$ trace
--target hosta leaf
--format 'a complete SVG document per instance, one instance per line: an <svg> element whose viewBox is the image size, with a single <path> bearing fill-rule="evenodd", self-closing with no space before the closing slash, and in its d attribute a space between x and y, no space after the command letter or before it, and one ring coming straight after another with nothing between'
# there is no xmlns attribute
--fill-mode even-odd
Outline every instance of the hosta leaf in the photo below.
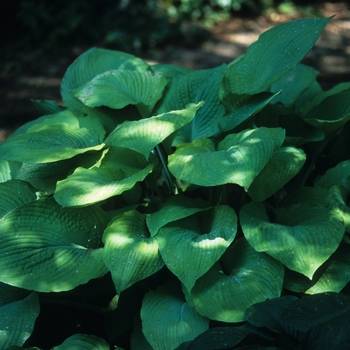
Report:
<svg viewBox="0 0 350 350"><path fill-rule="evenodd" d="M120 293L133 284L153 274L162 268L164 265L158 250L158 243L155 237L150 237L148 231L145 220L145 216L134 210L122 214L110 222L103 235L103 241L104 245L103 258L111 273L117 292Z"/></svg>
<svg viewBox="0 0 350 350"><path fill-rule="evenodd" d="M274 210L277 218L272 223L266 212L264 205L260 203L249 203L242 208L240 214L240 220L243 232L250 245L256 250L260 252L265 252L281 262L290 269L303 274L311 279L316 270L333 254L338 247L344 235L344 226L342 221L328 209L321 205L314 205L302 203L287 207Z"/></svg>
<svg viewBox="0 0 350 350"><path fill-rule="evenodd" d="M91 279L100 277L108 271L102 259L101 239L102 233L108 221L106 214L98 206L92 206L85 208L75 209L69 208L63 209L51 198L45 198L25 204L13 210L0 220L0 268L1 272L0 281L19 287L42 292L63 291L72 289L79 285L87 282Z"/></svg>
<svg viewBox="0 0 350 350"><path fill-rule="evenodd" d="M158 113L162 113L174 110L179 110L184 108L189 104L204 101L203 107L197 111L195 118L189 123L180 129L177 134L174 143L176 145L185 142L190 142L196 139L204 137L209 137L217 134L221 131L218 126L219 119L224 115L224 108L220 103L217 97L219 87L226 64L218 67L210 69L194 71L187 74L182 74L173 78L169 84L165 95L157 109Z"/></svg>
<svg viewBox="0 0 350 350"><path fill-rule="evenodd" d="M251 324L257 327L266 327L275 332L280 333L284 333L288 330L288 326L283 319L282 314L286 306L299 298L291 295L287 295L279 298L268 300L255 304L248 309L245 314L246 320Z"/></svg>
<svg viewBox="0 0 350 350"><path fill-rule="evenodd" d="M334 186L329 190L329 194L327 197L327 203L333 214L337 215L338 214L341 220L343 220L346 232L350 232L350 207L346 205L347 201L347 198L349 191L342 187L338 186Z"/></svg>
<svg viewBox="0 0 350 350"><path fill-rule="evenodd" d="M274 151L283 144L284 136L284 131L279 128L272 129L264 128L257 128L259 129L246 130L239 133L226 136L224 140L220 142L216 149L214 142L210 139L200 139L188 144L183 144L178 147L174 154L169 156L169 171L176 177L184 181L201 186L213 186L231 183L237 184L243 187L247 190L255 178L264 167L272 156Z"/></svg>
<svg viewBox="0 0 350 350"><path fill-rule="evenodd" d="M145 295L141 310L142 330L146 338L154 350L175 349L184 342L192 340L197 336L209 328L209 320L197 314L184 298L180 287L174 283L171 283L149 292Z"/></svg>
<svg viewBox="0 0 350 350"><path fill-rule="evenodd" d="M193 308L200 314L210 319L225 322L240 322L245 319L244 315L246 310L254 304L265 300L279 297L282 289L283 278L284 272L282 264L277 261L266 254L257 252L250 246L244 238L241 238L230 248L226 252L223 257L222 265L218 262L203 276L197 281L191 292L185 291L186 299Z"/></svg>
<svg viewBox="0 0 350 350"><path fill-rule="evenodd" d="M117 147L110 147L102 156L100 161L90 168L78 167L72 174L62 181L58 181L54 196L58 203L65 207L70 206L81 206L99 202L113 196L118 195L132 188L138 182L143 180L153 169L153 164L147 162L143 156L139 153L129 149Z"/></svg>
<svg viewBox="0 0 350 350"><path fill-rule="evenodd" d="M305 18L278 25L261 34L258 40L250 45L245 55L239 59L231 63L225 72L220 88L220 99L222 100L230 94L245 95L245 94L252 95L264 91L290 71L303 59L313 46L322 31L331 18Z"/></svg>
<svg viewBox="0 0 350 350"><path fill-rule="evenodd" d="M150 232L152 236L156 235L160 228L171 222L187 217L201 211L209 209L209 203L201 199L191 199L179 194L168 198L163 207L154 213L147 215L146 220L147 225Z"/></svg>
<svg viewBox="0 0 350 350"><path fill-rule="evenodd" d="M249 335L248 329L244 326L238 326L234 327L230 326L226 327L222 326L220 327L216 327L209 329L198 336L184 349L192 350L199 349L203 350L224 349L232 349L236 347L239 343Z"/></svg>
<svg viewBox="0 0 350 350"><path fill-rule="evenodd" d="M0 219L4 216L9 212L14 209L26 203L34 201L37 199L36 190L30 185L26 182L18 180L10 180L4 183L0 183Z"/></svg>
<svg viewBox="0 0 350 350"><path fill-rule="evenodd" d="M175 274L185 286L190 291L198 278L208 271L223 254L228 247L233 241L235 237L237 229L237 217L233 209L227 206L219 206L214 209L212 226L209 233L202 233L190 229L179 221L161 228L157 236L160 252L163 259L169 270Z"/></svg>
<svg viewBox="0 0 350 350"><path fill-rule="evenodd" d="M52 162L71 158L78 154L93 150L98 150L104 147L102 143L105 131L99 121L92 117L78 117L66 110L65 111L49 116L40 123L35 124L24 133L20 133L12 136L0 145L0 158L16 161L30 163L41 163Z"/></svg>
<svg viewBox="0 0 350 350"><path fill-rule="evenodd" d="M339 163L334 167L330 169L316 182L315 187L320 187L329 189L335 185L343 186L350 193L350 160L346 160Z"/></svg>
<svg viewBox="0 0 350 350"><path fill-rule="evenodd" d="M53 100L36 100L32 99L31 101L40 112L44 115L50 114L54 114L59 112L63 110L64 108L60 106Z"/></svg>
<svg viewBox="0 0 350 350"><path fill-rule="evenodd" d="M281 103L287 107L295 106L295 104L301 94L312 86L318 74L316 70L311 67L302 64L298 64L278 81L271 85L270 91L274 93L281 91L281 93L273 99L272 104Z"/></svg>
<svg viewBox="0 0 350 350"><path fill-rule="evenodd" d="M171 80L171 79L177 77L175 76L186 74L192 72L192 69L186 67L174 65L175 64L155 64L150 67L152 71L164 73L167 79Z"/></svg>
<svg viewBox="0 0 350 350"><path fill-rule="evenodd" d="M0 321L0 348L3 349L11 345L22 346L29 337L33 331L35 322L39 314L40 308L39 299L37 293L29 293L26 291L4 284L0 283L0 312L1 316Z"/></svg>
<svg viewBox="0 0 350 350"><path fill-rule="evenodd" d="M152 149L153 149L167 137L183 126L190 122L194 117L197 111L204 103L199 103L196 105L190 105L186 108L182 110L169 112L149 118L137 121L125 122L117 127L107 138L104 142L108 145L111 145L133 149L143 154L147 160Z"/></svg>
<svg viewBox="0 0 350 350"><path fill-rule="evenodd" d="M350 265L349 248L346 243L342 242L338 249L336 251L327 261L324 265L317 270L311 282L309 279L302 275L292 271L287 271L285 279L284 286L286 289L300 293L313 294L328 292L334 292L338 293L350 282Z"/></svg>
<svg viewBox="0 0 350 350"><path fill-rule="evenodd" d="M331 95L326 98L321 102L306 113L303 117L306 122L310 124L318 127L326 133L330 133L338 129L345 124L350 120L350 105L349 101L350 97L350 88L335 94Z"/></svg>
<svg viewBox="0 0 350 350"><path fill-rule="evenodd" d="M71 349L78 350L109 350L110 348L109 344L103 339L93 335L79 334L74 334L68 338L61 344L52 348L52 350L73 350ZM120 349L119 347L115 347L116 350Z"/></svg>
<svg viewBox="0 0 350 350"><path fill-rule="evenodd" d="M20 162L16 162L10 161L4 159L0 159L0 183L2 183L12 179L16 178L18 171L21 167L21 163Z"/></svg>
<svg viewBox="0 0 350 350"><path fill-rule="evenodd" d="M227 131L233 129L248 119L260 111L271 102L278 93L274 94L267 92L262 93L258 94L251 97L243 104L236 109L231 104L237 101L226 100L225 106L229 114L221 117L219 121L219 128L223 131Z"/></svg>
<svg viewBox="0 0 350 350"><path fill-rule="evenodd" d="M118 121L134 119L130 112L124 113L104 107L92 108L86 106L75 97L75 91L91 80L96 76L107 71L119 69L122 70L129 70L143 72L150 70L148 64L141 59L130 54L118 51L98 48L92 48L81 55L69 66L63 78L61 86L61 93L64 104L74 113L78 115L82 115L86 114L93 115L99 118L108 129L113 130Z"/></svg>
<svg viewBox="0 0 350 350"><path fill-rule="evenodd" d="M306 156L302 150L290 146L288 147L282 147L276 150L266 165L254 180L249 188L248 193L254 201L263 201L274 194L280 189L298 173L305 162Z"/></svg>
<svg viewBox="0 0 350 350"><path fill-rule="evenodd" d="M161 73L142 72L127 70L110 70L96 76L90 81L76 90L75 96L88 107L95 107L106 106L115 109L120 109L130 104L137 107L143 118L147 118L150 116L154 106L161 97L164 89L167 83L165 76Z"/></svg>

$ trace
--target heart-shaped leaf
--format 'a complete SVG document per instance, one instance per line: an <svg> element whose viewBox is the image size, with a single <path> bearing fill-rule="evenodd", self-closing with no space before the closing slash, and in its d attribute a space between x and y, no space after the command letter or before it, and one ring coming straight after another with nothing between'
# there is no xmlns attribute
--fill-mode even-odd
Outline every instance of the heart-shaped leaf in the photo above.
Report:
<svg viewBox="0 0 350 350"><path fill-rule="evenodd" d="M44 198L39 200L25 204L9 212L0 222L0 271L1 269L0 281L19 287L42 292L61 291L70 290L81 284L86 283L91 279L103 276L108 270L103 261L102 256L101 241L102 233L108 221L107 215L97 205L84 208L67 208L63 209L51 198Z"/></svg>
<svg viewBox="0 0 350 350"><path fill-rule="evenodd" d="M0 283L0 312L1 316L0 321L0 348L5 349L11 345L14 346L22 346L29 337L33 331L35 322L39 314L40 308L38 294L34 292L29 294L28 292L2 283Z"/></svg>
<svg viewBox="0 0 350 350"><path fill-rule="evenodd" d="M155 237L150 237L146 224L145 216L134 210L132 210L111 220L103 235L103 242L105 246L103 252L103 257L106 264L111 272L116 289L120 293L133 284L153 274L162 268L165 265L158 251L158 243Z"/></svg>
<svg viewBox="0 0 350 350"><path fill-rule="evenodd" d="M164 89L167 83L165 76L161 73L143 72L128 70L118 70L110 70L95 76L93 79L76 90L75 96L87 106L92 108L95 107L106 106L115 109L121 109L126 106L131 104L136 106L143 118L149 118L154 106L161 97Z"/></svg>
<svg viewBox="0 0 350 350"><path fill-rule="evenodd" d="M100 122L95 118L87 116L85 117L78 117L66 110L61 112L47 117L40 123L36 123L24 133L13 135L0 145L0 158L27 163L44 163L57 161L71 158L78 154L84 153L89 151L102 149L104 145L102 143L105 132Z"/></svg>
<svg viewBox="0 0 350 350"><path fill-rule="evenodd" d="M152 236L156 235L160 228L171 222L173 222L192 215L198 212L208 209L209 203L201 199L191 199L184 196L180 194L168 198L163 207L154 213L147 215L146 220L147 226L150 231Z"/></svg>
<svg viewBox="0 0 350 350"><path fill-rule="evenodd" d="M273 154L276 149L280 147L283 142L285 134L283 129L277 128L272 129L264 128L259 128L257 129L245 130L237 134L231 134L225 137L225 139L219 143L216 150L214 142L210 139L198 139L189 144L183 144L178 147L174 154L169 156L169 171L176 177L184 181L201 186L212 186L221 185L229 183L237 184L243 187L247 190L255 178L265 166Z"/></svg>
<svg viewBox="0 0 350 350"><path fill-rule="evenodd" d="M202 234L199 232L192 230L186 225L186 221L181 225L181 221L173 223L161 228L157 236L160 252L164 261L167 266L180 280L184 284L188 291L190 291L198 278L208 271L220 258L234 239L237 231L237 217L233 209L227 206L217 206L214 210L210 232Z"/></svg>
<svg viewBox="0 0 350 350"><path fill-rule="evenodd" d="M58 181L54 195L55 200L64 207L71 206L81 206L99 202L113 196L118 195L132 188L138 182L143 180L152 170L154 165L147 162L145 158L138 152L125 148L115 147L111 147L104 152L99 162L90 168L78 167L72 174L62 181Z"/></svg>
<svg viewBox="0 0 350 350"><path fill-rule="evenodd" d="M182 110L168 112L157 116L136 121L126 122L120 125L109 135L105 141L106 145L111 145L133 149L143 154L147 160L152 150L167 137L183 126L190 122L195 116L197 111L204 103L199 103L195 105L190 105Z"/></svg>
<svg viewBox="0 0 350 350"><path fill-rule="evenodd" d="M175 349L184 342L192 340L197 336L209 328L209 320L199 315L193 309L186 301L181 291L181 287L174 283L170 283L147 293L144 298L141 309L142 329L144 335L154 350Z"/></svg>
<svg viewBox="0 0 350 350"><path fill-rule="evenodd" d="M243 232L249 243L256 250L260 252L265 252L281 262L290 269L301 273L311 279L315 272L337 249L344 235L344 224L339 218L323 205L313 205L306 203L297 204L275 210L276 219L272 223L266 212L265 206L261 203L253 202L245 205L241 210L240 215L240 220Z"/></svg>
<svg viewBox="0 0 350 350"><path fill-rule="evenodd" d="M235 244L227 250L222 259L222 266L219 261L204 275L197 281L191 292L185 291L186 299L193 308L200 314L210 319L225 322L242 322L245 318L245 311L254 304L265 300L279 297L282 289L284 270L282 264L265 253L256 252L247 242L243 237L235 242Z"/></svg>

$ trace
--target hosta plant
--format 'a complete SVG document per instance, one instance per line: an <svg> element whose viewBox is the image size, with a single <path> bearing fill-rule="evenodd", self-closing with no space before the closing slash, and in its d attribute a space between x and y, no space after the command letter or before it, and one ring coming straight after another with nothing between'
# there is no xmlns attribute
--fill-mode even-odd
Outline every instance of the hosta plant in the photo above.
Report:
<svg viewBox="0 0 350 350"><path fill-rule="evenodd" d="M350 302L345 288L350 278L350 210L348 203L350 180L349 138L350 134L350 83L342 83L325 92L317 82L317 71L301 63L331 18L308 18L281 24L265 32L244 54L227 65L197 71L166 64L149 65L141 59L126 53L94 48L84 53L68 68L61 85L64 108L51 101L34 101L44 115L22 126L0 146L0 348L108 349L112 347L128 349L216 349L261 347L323 349L336 334L336 346L347 341Z"/></svg>

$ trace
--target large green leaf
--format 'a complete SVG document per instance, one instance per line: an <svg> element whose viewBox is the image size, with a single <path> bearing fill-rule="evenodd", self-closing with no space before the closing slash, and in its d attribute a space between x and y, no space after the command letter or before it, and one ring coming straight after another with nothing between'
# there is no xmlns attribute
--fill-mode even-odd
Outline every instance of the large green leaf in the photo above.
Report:
<svg viewBox="0 0 350 350"><path fill-rule="evenodd" d="M187 220L175 222L161 228L157 236L160 253L168 269L175 274L185 286L188 291L190 291L198 278L208 271L220 258L234 239L237 231L237 217L233 209L227 206L217 206L214 210L211 227L208 229L209 233L204 233L191 229L187 224ZM192 216L189 220L195 220Z"/></svg>
<svg viewBox="0 0 350 350"><path fill-rule="evenodd" d="M103 146L102 142L105 132L101 124L98 119L89 116L83 117L78 117L66 110L61 112L47 117L40 122L33 125L24 133L20 133L12 136L0 145L0 158L16 161L30 163L44 163L57 161L71 158L78 154L93 150L100 150Z"/></svg>
<svg viewBox="0 0 350 350"><path fill-rule="evenodd" d="M130 54L118 51L98 48L92 48L81 55L69 66L63 78L61 86L61 93L64 104L74 113L78 115L82 115L86 114L93 115L99 118L107 129L113 130L117 123L126 120L135 119L130 110L117 111L104 107L90 108L77 99L75 95L76 90L91 80L96 76L100 74L108 71L117 69L144 72L149 70L149 66L141 59Z"/></svg>
<svg viewBox="0 0 350 350"><path fill-rule="evenodd" d="M165 76L161 73L142 72L118 69L120 70L110 70L96 76L90 81L76 90L75 96L87 106L92 108L95 107L106 106L115 109L120 109L130 104L136 106L143 118L149 118L156 103L161 97L164 89L167 83Z"/></svg>
<svg viewBox="0 0 350 350"><path fill-rule="evenodd" d="M195 311L186 301L182 294L180 286L174 283L170 283L146 294L143 301L141 310L142 330L147 340L151 345L154 350L175 349L184 342L192 340L197 336L209 328L209 320L199 315Z"/></svg>
<svg viewBox="0 0 350 350"><path fill-rule="evenodd" d="M60 291L69 290L94 278L98 278L105 274L108 270L103 261L102 256L101 241L102 233L108 221L107 215L97 205L79 209L71 208L63 209L51 198L44 198L33 202L25 204L13 210L0 220L0 271L1 269L0 281L19 287L42 292Z"/></svg>
<svg viewBox="0 0 350 350"><path fill-rule="evenodd" d="M292 271L287 270L284 283L284 287L289 290L300 293L315 294L327 292L335 292L339 293L350 281L350 266L349 247L346 243L342 242L338 248L321 268L318 269L311 280L300 274Z"/></svg>
<svg viewBox="0 0 350 350"><path fill-rule="evenodd" d="M204 101L203 107L197 111L195 118L189 123L180 129L176 136L174 143L176 145L183 142L190 142L196 139L204 137L209 137L217 134L221 131L218 126L219 119L224 115L224 108L220 103L218 99L218 91L224 70L226 69L226 64L215 68L204 70L200 70L185 74L179 75L173 78L169 84L164 97L161 101L157 109L158 113L162 113L185 108L189 103L197 103Z"/></svg>
<svg viewBox="0 0 350 350"><path fill-rule="evenodd" d="M184 196L180 194L168 198L161 209L151 214L148 214L146 218L146 222L152 236L156 235L160 228L171 222L173 222L192 215L198 212L208 209L209 203L201 199L191 199Z"/></svg>
<svg viewBox="0 0 350 350"><path fill-rule="evenodd" d="M305 162L306 156L304 152L300 149L294 147L288 146L286 147L282 147L276 150L266 165L254 180L249 188L248 193L254 201L263 201L274 194L280 189L298 173Z"/></svg>
<svg viewBox="0 0 350 350"><path fill-rule="evenodd" d="M79 334L74 334L68 338L61 344L52 348L52 350L106 350L110 350L110 346L103 338L97 337L93 335ZM113 349L117 350L122 348L117 347L117 346Z"/></svg>
<svg viewBox="0 0 350 350"><path fill-rule="evenodd" d="M14 209L26 203L31 202L36 200L37 198L36 190L30 185L26 182L18 180L10 180L0 184L0 219L4 216L9 212Z"/></svg>
<svg viewBox="0 0 350 350"><path fill-rule="evenodd" d="M153 274L162 268L165 265L158 251L158 243L155 237L150 237L145 220L145 216L134 210L132 210L111 220L103 235L103 242L105 246L103 252L103 258L111 273L117 292L120 293L133 284Z"/></svg>
<svg viewBox="0 0 350 350"><path fill-rule="evenodd" d="M105 142L107 145L111 145L133 149L143 154L146 159L148 159L150 152L161 142L167 137L183 126L190 122L195 116L197 111L204 103L199 103L195 105L188 105L184 110L173 111L169 112L149 118L136 121L126 122L120 125L106 138Z"/></svg>
<svg viewBox="0 0 350 350"><path fill-rule="evenodd" d="M198 139L189 144L183 144L178 147L174 154L169 156L169 171L176 177L184 181L201 186L212 186L221 185L229 183L237 184L243 187L247 190L255 178L264 167L272 156L274 151L282 145L285 136L284 130L277 128L272 129L264 128L257 128L259 129L245 130L237 134L231 134L218 144L217 149L212 139Z"/></svg>
<svg viewBox="0 0 350 350"><path fill-rule="evenodd" d="M280 79L298 64L306 55L310 50L318 38L325 25L329 22L330 18L305 18L278 25L261 34L258 40L250 45L245 55L236 60L230 64L225 72L220 89L220 99L230 98L229 94L240 95L251 95L265 91L274 83Z"/></svg>
<svg viewBox="0 0 350 350"><path fill-rule="evenodd" d="M0 284L0 348L3 349L11 345L22 346L29 337L33 331L35 322L39 314L40 308L39 299L37 293L32 293L1 283Z"/></svg>
<svg viewBox="0 0 350 350"><path fill-rule="evenodd" d="M346 160L338 163L334 168L328 169L326 173L316 182L315 187L320 187L329 189L335 185L343 186L350 193L350 160Z"/></svg>
<svg viewBox="0 0 350 350"><path fill-rule="evenodd" d="M247 242L244 238L241 238L231 247L225 253L222 260L222 265L218 262L204 275L197 281L191 292L185 291L186 299L193 308L200 314L210 319L225 322L242 322L245 318L245 311L254 304L265 300L279 297L282 289L284 270L282 264L265 253L256 252Z"/></svg>
<svg viewBox="0 0 350 350"><path fill-rule="evenodd" d="M0 159L0 183L16 178L17 173L21 166L21 162L17 162L9 161L4 159Z"/></svg>
<svg viewBox="0 0 350 350"><path fill-rule="evenodd" d="M267 214L265 206L261 203L254 202L245 205L241 210L240 215L240 221L245 237L254 249L260 252L265 252L281 262L290 269L301 273L311 279L315 272L337 249L344 235L344 227L343 223L338 216L321 204L315 205L304 203L297 204L275 210L275 218L273 223Z"/></svg>
<svg viewBox="0 0 350 350"><path fill-rule="evenodd" d="M99 162L90 168L78 167L72 174L62 181L58 181L54 196L58 203L65 207L70 206L81 206L99 202L113 196L118 195L132 188L138 182L143 180L153 169L153 164L147 162L145 158L138 152L126 148L116 147L109 147L103 154Z"/></svg>

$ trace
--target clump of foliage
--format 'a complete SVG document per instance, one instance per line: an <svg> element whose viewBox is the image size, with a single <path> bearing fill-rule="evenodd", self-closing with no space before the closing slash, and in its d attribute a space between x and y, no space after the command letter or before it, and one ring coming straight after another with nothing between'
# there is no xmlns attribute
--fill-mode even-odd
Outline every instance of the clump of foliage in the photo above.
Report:
<svg viewBox="0 0 350 350"><path fill-rule="evenodd" d="M22 126L0 146L0 311L0 348L9 349L40 345L44 335L38 327L41 311L50 304L89 309L104 317L103 331L97 334L98 323L92 318L95 330L83 335L77 328L46 347L61 344L54 349L108 349L113 346L136 349L206 349L249 348L318 349L347 348L350 300L346 292L340 293L349 282L350 164L348 149L350 126L350 83L342 83L324 92L316 81L317 71L300 63L316 41L330 18L308 18L282 24L266 32L239 58L215 68L195 71L171 65L151 65L127 53L94 48L84 53L68 69L60 86L65 109L50 101L34 101L45 115Z"/></svg>

